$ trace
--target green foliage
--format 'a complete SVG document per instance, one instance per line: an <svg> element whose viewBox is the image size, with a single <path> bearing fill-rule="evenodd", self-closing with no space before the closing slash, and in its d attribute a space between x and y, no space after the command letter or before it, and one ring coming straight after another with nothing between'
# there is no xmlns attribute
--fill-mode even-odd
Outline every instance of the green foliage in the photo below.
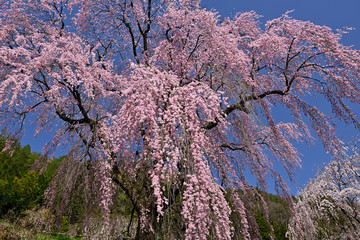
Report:
<svg viewBox="0 0 360 240"><path fill-rule="evenodd" d="M29 145L22 147L16 140L12 145L12 149L10 151L0 152L0 218L10 210L18 213L24 210L40 206L43 202L43 194L48 185L55 173L58 166L59 166L61 159L56 159L49 164L47 170L41 174L30 169L33 164L41 155L37 153L32 153ZM4 149L6 138L4 137L0 137L0 151Z"/></svg>
<svg viewBox="0 0 360 240"><path fill-rule="evenodd" d="M261 213L256 213L255 216L256 221L258 225L259 230L261 237L262 240L271 240L271 227L264 215L260 214Z"/></svg>
<svg viewBox="0 0 360 240"><path fill-rule="evenodd" d="M254 217L254 220L249 216L249 225L254 225L255 223L259 232L250 232L251 239L259 239L266 240L270 239L279 240L287 240L289 239L285 236L287 231L288 224L292 215L291 210L289 206L289 202L283 198L279 196L264 192L257 189L253 189L253 192L249 192L248 194L244 194L244 192L239 190L239 197L245 202L245 206L248 217L251 213ZM241 227L241 222L239 214L234 211L231 216L235 233L234 239L243 239L242 235L239 234ZM266 211L264 208L264 201L268 209L266 215ZM228 197L227 200L230 204L230 206L234 206Z"/></svg>
<svg viewBox="0 0 360 240"><path fill-rule="evenodd" d="M80 238L74 238L63 235L47 234L38 234L35 236L35 240L80 240Z"/></svg>
<svg viewBox="0 0 360 240"><path fill-rule="evenodd" d="M273 230L273 238L276 240L284 240L288 239L286 236L287 228L289 221L292 215L292 213L290 209L287 201L283 198L279 196L264 192L260 192L260 193L263 197L267 203L268 207L269 215L269 223L271 226ZM270 231L271 231L270 225L268 229ZM269 232L268 231L269 235L271 235L271 232ZM268 238L264 238L262 239L266 239Z"/></svg>

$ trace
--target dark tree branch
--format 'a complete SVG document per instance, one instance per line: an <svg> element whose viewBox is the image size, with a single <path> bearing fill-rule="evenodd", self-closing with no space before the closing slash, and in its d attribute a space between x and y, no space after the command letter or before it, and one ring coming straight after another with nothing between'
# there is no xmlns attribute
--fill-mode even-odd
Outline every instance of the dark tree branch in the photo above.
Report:
<svg viewBox="0 0 360 240"><path fill-rule="evenodd" d="M226 116L233 112L235 110L239 110L244 112L248 114L250 113L250 111L245 105L245 103L249 101L262 99L270 95L279 95L283 96L288 94L290 90L290 88L285 89L287 90L273 90L267 91L259 95L251 94L253 95L245 96L240 102L232 104L223 111L224 115ZM220 120L216 119L214 120L216 121L207 123L203 128L208 129L208 130L213 128L217 126Z"/></svg>

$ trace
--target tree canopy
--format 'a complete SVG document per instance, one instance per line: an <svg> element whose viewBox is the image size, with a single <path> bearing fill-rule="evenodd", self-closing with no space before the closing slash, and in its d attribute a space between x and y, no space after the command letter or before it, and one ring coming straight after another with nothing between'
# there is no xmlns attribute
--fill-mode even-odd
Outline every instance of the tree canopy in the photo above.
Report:
<svg viewBox="0 0 360 240"><path fill-rule="evenodd" d="M296 207L297 216L292 219L289 225L289 231L288 235L293 239L356 239L360 237L360 218L359 214L360 210L360 158L358 152L358 146L346 146L343 151L335 156L333 160L329 163L320 171L316 177L309 182L300 194Z"/></svg>
<svg viewBox="0 0 360 240"><path fill-rule="evenodd" d="M309 95L322 97L330 103L334 117L359 127L358 119L349 106L359 104L360 52L340 43L342 31L334 32L330 28L291 18L289 12L260 26L259 17L255 12L238 13L232 18L221 19L216 12L201 8L198 0L5 0L0 0L0 121L20 137L28 117L37 127L37 133L45 130L53 133L54 137L44 148L44 152L50 152L62 145L73 145L69 155L78 161L78 168L69 168L65 160L53 184L64 175L73 181L66 181L68 187L79 188L74 179L82 178L83 189L94 189L92 196L102 209L105 224L104 234L109 223L113 194L118 188L124 191L138 217L137 239L176 235L180 239L230 239L233 233L230 216L233 211L239 215L242 238L248 239L259 234L254 218L238 195L240 189L245 193L254 192L246 178L247 170L256 177L259 188L266 189L268 176L273 179L278 193L288 198L287 187L282 176L275 171L274 165L280 163L286 170L291 180L294 168L300 165L300 158L293 142L309 142L313 141L312 130L328 151L336 155L342 149L332 119L307 100ZM278 106L288 109L293 119L288 122L277 122L271 111ZM47 192L49 207L56 199L56 187L50 187ZM64 194L65 206L70 195Z"/></svg>

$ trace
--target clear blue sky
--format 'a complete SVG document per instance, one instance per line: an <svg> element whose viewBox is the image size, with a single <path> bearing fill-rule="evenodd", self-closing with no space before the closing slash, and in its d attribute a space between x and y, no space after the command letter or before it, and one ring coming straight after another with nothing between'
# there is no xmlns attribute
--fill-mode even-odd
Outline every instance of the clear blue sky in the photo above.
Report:
<svg viewBox="0 0 360 240"><path fill-rule="evenodd" d="M264 23L268 20L278 17L289 10L296 10L290 15L295 18L303 20L309 20L320 25L326 25L334 29L346 27L352 27L356 29L343 37L343 44L348 45L352 45L356 48L360 49L360 0L289 0L253 0L249 1L231 0L202 0L202 6L208 9L216 9L220 15L225 17L232 16L237 12L243 12L253 10L263 16L260 22ZM329 161L332 157L325 152L319 142L314 146L298 145L298 149L303 155L302 169L297 169L295 174L296 178L296 187L290 186L290 193L295 195L300 187L305 185L308 180L316 174L318 167ZM34 139L32 136L34 131L27 127L25 136L22 141L22 145L30 144L33 151L41 152L42 148L49 138L46 134L41 135ZM346 142L360 134L351 126L344 126L344 124L338 123L338 136ZM60 151L56 155L66 154ZM356 113L360 113L360 109L357 109ZM327 108L324 104L325 110Z"/></svg>
<svg viewBox="0 0 360 240"><path fill-rule="evenodd" d="M268 20L279 17L288 10L296 10L290 15L297 19L308 20L319 25L325 25L335 29L346 27L352 27L356 28L352 33L344 36L344 44L353 45L358 48L360 48L360 0L275 0L253 0L249 1L233 0L202 0L201 5L207 9L216 9L219 14L226 17L235 15L238 12L244 12L253 10L264 17L260 21L264 23Z"/></svg>
<svg viewBox="0 0 360 240"><path fill-rule="evenodd" d="M308 20L319 25L325 25L333 29L340 29L344 27L351 27L356 28L348 34L344 35L342 42L345 45L353 45L355 48L360 49L360 0L292 0L253 0L249 1L233 0L202 0L201 6L207 9L215 9L223 17L233 16L238 12L254 11L263 16L260 20L263 25L268 20L279 17L290 9L295 11L289 15L294 18L307 21ZM331 156L324 151L321 143L317 142L314 146L300 145L297 146L302 155L302 168L297 169L295 173L296 186L290 186L290 190L291 194L296 195L297 191L307 183L310 178L314 177L319 167L323 166L327 162L331 160ZM346 142L360 135L360 132L351 126L346 126L336 120L337 128L337 133L339 138ZM326 113L329 109L324 101L323 107ZM360 107L353 110L360 115ZM272 193L272 188L268 190ZM278 117L281 118L281 112Z"/></svg>

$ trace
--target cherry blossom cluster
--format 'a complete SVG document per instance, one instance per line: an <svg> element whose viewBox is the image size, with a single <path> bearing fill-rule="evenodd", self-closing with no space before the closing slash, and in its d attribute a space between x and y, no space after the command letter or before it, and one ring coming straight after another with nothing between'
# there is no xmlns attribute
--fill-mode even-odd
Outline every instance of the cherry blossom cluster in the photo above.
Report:
<svg viewBox="0 0 360 240"><path fill-rule="evenodd" d="M320 140L327 151L335 155L343 152L331 118L322 112L320 107L308 101L309 96L321 97L329 103L334 116L348 124L360 126L356 115L348 104L360 104L360 52L340 43L342 32L333 32L330 28L291 18L289 12L261 26L258 15L254 12L239 13L232 18L223 19L214 11L201 8L200 0L46 0L2 0L0 14L0 123L20 138L31 120L37 127L36 134L47 130L54 138L43 149L47 154L62 146L70 150L76 164L87 166L76 174L63 166L47 192L49 202L56 201L56 181L81 177L88 179L87 189L104 214L105 226L108 226L115 191L121 190L130 201L137 217L137 240L145 237L145 233L155 237L176 234L175 238L198 239L230 239L233 233L231 218L235 213L240 216L241 234L244 239L255 238L258 229L251 212L237 194L254 192L246 179L249 173L255 177L258 188L265 190L272 178L277 192L292 203L284 179L276 170L281 166L292 181L294 169L300 165L300 154L293 144ZM289 113L289 118L279 119L273 114L275 107ZM68 188L79 189L75 181ZM70 198L70 190L65 192L65 197ZM178 215L181 223L174 220Z"/></svg>

